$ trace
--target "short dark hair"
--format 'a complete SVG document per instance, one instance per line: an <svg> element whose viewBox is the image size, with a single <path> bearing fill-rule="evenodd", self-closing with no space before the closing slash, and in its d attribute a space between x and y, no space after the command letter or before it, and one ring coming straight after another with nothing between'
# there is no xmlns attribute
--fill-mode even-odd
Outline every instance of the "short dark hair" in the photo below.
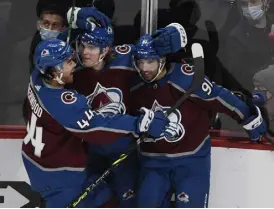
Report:
<svg viewBox="0 0 274 209"><path fill-rule="evenodd" d="M44 10L40 15L39 19L42 19L44 15L48 14L53 15L57 15L61 17L62 19L62 23L64 26L67 25L67 21L65 17L59 12L54 10Z"/></svg>
<svg viewBox="0 0 274 209"><path fill-rule="evenodd" d="M39 0L36 6L36 14L38 18L41 18L43 14L52 14L61 16L63 19L65 24L67 24L67 22L66 13L70 5L70 3L69 2L61 3L58 4L53 1L51 2L48 0Z"/></svg>
<svg viewBox="0 0 274 209"><path fill-rule="evenodd" d="M54 75L53 77L53 72L56 72L56 68L54 67L48 67L45 71L45 72L43 75L41 72L41 75L44 79L49 81L53 79Z"/></svg>

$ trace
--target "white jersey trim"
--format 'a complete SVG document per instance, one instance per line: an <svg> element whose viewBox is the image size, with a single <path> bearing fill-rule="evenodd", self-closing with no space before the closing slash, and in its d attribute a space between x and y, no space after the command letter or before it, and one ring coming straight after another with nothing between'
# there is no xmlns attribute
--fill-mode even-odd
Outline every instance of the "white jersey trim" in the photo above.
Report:
<svg viewBox="0 0 274 209"><path fill-rule="evenodd" d="M243 119L244 119L244 116L240 110L235 107L231 105L221 98L219 96L215 97L214 97L207 99L202 98L195 94L191 94L190 96L196 98L198 98L205 101L210 101L217 100L223 105L230 110L237 113L240 118ZM175 88L184 93L188 92L187 91L176 84L170 81L167 82Z"/></svg>
<svg viewBox="0 0 274 209"><path fill-rule="evenodd" d="M196 154L203 146L207 140L210 140L210 136L208 135L200 144L195 150L187 152L171 154L167 153L156 153L144 152L140 151L141 155L149 157L162 157L173 158L187 156Z"/></svg>
<svg viewBox="0 0 274 209"><path fill-rule="evenodd" d="M30 162L38 168L43 171L49 172L62 171L77 171L81 172L85 170L85 168L68 167L64 167L52 168L46 168L42 166L29 157L23 150L22 153L23 157L24 157Z"/></svg>

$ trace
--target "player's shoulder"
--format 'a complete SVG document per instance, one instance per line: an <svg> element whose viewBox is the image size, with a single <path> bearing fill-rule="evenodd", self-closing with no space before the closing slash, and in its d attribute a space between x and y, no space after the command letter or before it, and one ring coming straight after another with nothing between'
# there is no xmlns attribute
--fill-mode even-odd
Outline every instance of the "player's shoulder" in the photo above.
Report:
<svg viewBox="0 0 274 209"><path fill-rule="evenodd" d="M118 45L114 46L114 53L118 56L116 57L120 56L123 57L128 56L132 56L133 51L134 53L135 46L132 44L124 44L122 45Z"/></svg>
<svg viewBox="0 0 274 209"><path fill-rule="evenodd" d="M66 116L66 115L70 115L77 111L78 110L84 107L87 107L87 101L86 97L78 93L74 90L64 89L54 89L45 87L40 90L39 95L39 96L44 107L52 116L60 119Z"/></svg>
<svg viewBox="0 0 274 209"><path fill-rule="evenodd" d="M129 44L126 44L122 45L118 45L114 47L113 51L114 55L114 59L110 67L113 68L121 66L126 68L131 69L133 70L132 55L134 51L134 45Z"/></svg>
<svg viewBox="0 0 274 209"><path fill-rule="evenodd" d="M173 63L172 67L171 68L171 73L170 80L169 82L175 86L182 89L188 89L191 85L193 79L194 73L194 67L191 61L182 60L181 62Z"/></svg>

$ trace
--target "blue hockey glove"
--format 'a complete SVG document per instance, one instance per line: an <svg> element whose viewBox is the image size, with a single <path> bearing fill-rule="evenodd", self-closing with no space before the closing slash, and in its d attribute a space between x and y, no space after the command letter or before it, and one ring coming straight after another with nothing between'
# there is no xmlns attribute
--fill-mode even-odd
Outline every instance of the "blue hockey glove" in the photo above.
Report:
<svg viewBox="0 0 274 209"><path fill-rule="evenodd" d="M164 56L170 53L174 53L185 47L187 43L187 37L184 27L177 23L172 23L170 24L164 28L157 30L152 34L153 39L154 37L153 44L154 46L158 55L163 56Z"/></svg>
<svg viewBox="0 0 274 209"><path fill-rule="evenodd" d="M264 91L256 90L252 92L253 97L252 100L253 104L260 106L264 105L267 101L267 98L266 91Z"/></svg>
<svg viewBox="0 0 274 209"><path fill-rule="evenodd" d="M169 123L170 122L168 118L166 117L165 117L164 113L160 111L154 112L153 111L143 107L139 110L144 114L142 115L141 115L137 123L137 129L136 133L139 135L142 133L148 133L151 137L156 138L160 137L161 135L164 131L166 127Z"/></svg>
<svg viewBox="0 0 274 209"><path fill-rule="evenodd" d="M72 24L72 28L74 29L79 28L85 30L92 30L94 26L93 22L92 20L94 19L99 23L101 27L107 27L111 22L109 18L101 12L99 11L94 7L82 7L84 8L75 7L74 12L73 10L74 16L74 18ZM71 15L72 11L72 8L70 8L67 13L67 19L69 23Z"/></svg>
<svg viewBox="0 0 274 209"><path fill-rule="evenodd" d="M242 123L243 127L247 132L252 141L258 141L262 138L260 137L266 133L266 127L267 127L265 122L263 118L262 117L260 109L256 106L255 106L257 113L257 115L253 115L248 118Z"/></svg>

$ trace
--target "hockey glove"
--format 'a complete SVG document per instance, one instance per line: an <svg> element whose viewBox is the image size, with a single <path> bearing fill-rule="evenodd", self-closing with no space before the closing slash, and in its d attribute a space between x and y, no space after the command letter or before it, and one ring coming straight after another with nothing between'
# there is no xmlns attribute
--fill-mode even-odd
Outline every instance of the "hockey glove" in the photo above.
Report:
<svg viewBox="0 0 274 209"><path fill-rule="evenodd" d="M74 15L72 23L72 28L74 29L79 28L85 30L91 30L96 26L93 22L92 20L94 19L103 27L107 27L110 23L110 19L105 15L99 11L94 7L82 7L84 8L75 7L74 11L73 12ZM67 13L67 19L69 23L72 11L72 8L70 8Z"/></svg>
<svg viewBox="0 0 274 209"><path fill-rule="evenodd" d="M161 135L167 142L172 143L177 142L182 139L185 133L185 130L182 124L180 123L170 122L167 126L166 128Z"/></svg>
<svg viewBox="0 0 274 209"><path fill-rule="evenodd" d="M139 136L141 133L146 133L151 136L151 137L156 138L160 137L163 132L164 132L165 128L169 123L170 122L168 118L166 117L165 117L164 113L160 111L154 112L153 111L143 107L139 110L144 114L140 116L137 123L137 130L136 132Z"/></svg>
<svg viewBox="0 0 274 209"><path fill-rule="evenodd" d="M261 139L261 135L264 135L266 132L266 124L263 118L262 117L260 109L256 106L255 106L257 113L257 115L253 115L248 118L247 119L247 120L242 123L243 127L247 132L252 141L258 141Z"/></svg>
<svg viewBox="0 0 274 209"><path fill-rule="evenodd" d="M177 23L172 23L167 26L158 30L155 31L152 35L154 38L153 44L155 48L158 55L163 56L164 56L170 53L174 53L185 47L187 43L187 36L184 27Z"/></svg>

